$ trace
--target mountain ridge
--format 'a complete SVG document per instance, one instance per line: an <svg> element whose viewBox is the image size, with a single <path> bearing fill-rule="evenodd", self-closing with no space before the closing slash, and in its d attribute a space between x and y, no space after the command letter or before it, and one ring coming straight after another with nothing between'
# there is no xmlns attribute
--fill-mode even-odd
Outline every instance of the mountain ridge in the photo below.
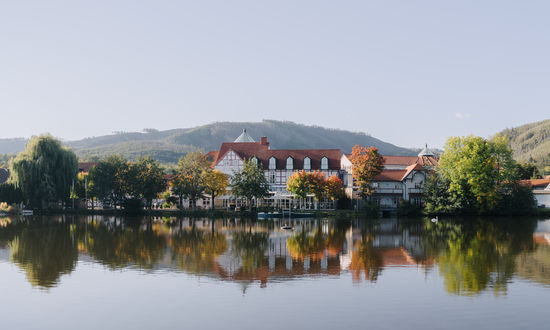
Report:
<svg viewBox="0 0 550 330"><path fill-rule="evenodd" d="M143 132L120 132L113 134L86 138L74 141L63 141L64 145L71 147L82 160L104 157L113 154L120 154L128 159L133 160L140 156L149 155L164 163L174 163L187 152L200 149L206 152L218 149L222 142L234 141L236 137L240 135L243 129L257 141L263 136L267 136L272 148L277 149L326 149L337 148L348 154L355 144L378 147L382 154L412 156L417 154L411 149L400 147L373 137L368 134L318 126L300 124L289 121L265 120L259 122L216 122L195 127L164 130L147 129ZM26 139L0 139L0 154L15 153L23 150Z"/></svg>

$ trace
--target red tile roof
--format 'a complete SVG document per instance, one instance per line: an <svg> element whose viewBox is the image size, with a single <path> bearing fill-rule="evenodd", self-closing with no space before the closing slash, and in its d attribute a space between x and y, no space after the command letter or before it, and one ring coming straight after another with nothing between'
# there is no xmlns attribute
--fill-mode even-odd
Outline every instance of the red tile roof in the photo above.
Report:
<svg viewBox="0 0 550 330"><path fill-rule="evenodd" d="M402 181L402 178L407 174L407 170L386 169L385 169L372 180L375 181Z"/></svg>
<svg viewBox="0 0 550 330"><path fill-rule="evenodd" d="M78 167L78 171L81 172L89 172L91 168L96 166L97 164L97 162L79 162Z"/></svg>
<svg viewBox="0 0 550 330"><path fill-rule="evenodd" d="M423 166L438 166L438 161L435 157L429 156L399 156L383 155L384 160L386 165L397 165L408 166L414 164L419 164ZM351 160L351 154L345 154L346 157Z"/></svg>
<svg viewBox="0 0 550 330"><path fill-rule="evenodd" d="M521 180L520 183L524 185L528 185L532 187L545 187L549 185L550 183L550 178L547 178L543 179L537 179L525 180Z"/></svg>
<svg viewBox="0 0 550 330"><path fill-rule="evenodd" d="M215 161L216 165L222 159L228 151L232 150L243 159L248 159L255 157L262 163L263 167L267 169L269 164L269 160L272 156L276 158L276 169L286 169L286 160L290 155L294 160L294 169L303 169L303 159L308 156L311 160L311 170L320 170L321 161L322 157L328 157L328 168L331 170L340 170L340 157L341 153L340 149L269 149L269 145L261 142L227 142L222 144Z"/></svg>

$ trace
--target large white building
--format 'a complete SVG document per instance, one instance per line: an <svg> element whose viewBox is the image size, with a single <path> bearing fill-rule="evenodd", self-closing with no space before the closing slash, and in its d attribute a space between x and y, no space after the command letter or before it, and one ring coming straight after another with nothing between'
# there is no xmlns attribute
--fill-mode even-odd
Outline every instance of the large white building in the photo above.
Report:
<svg viewBox="0 0 550 330"><path fill-rule="evenodd" d="M265 170L265 176L270 185L272 196L261 201L263 205L283 208L296 207L308 209L316 206L312 196L305 201L296 201L286 189L287 179L296 171L320 171L328 177L333 175L340 176L340 149L271 149L266 137L261 137L260 142L256 142L245 131L233 142L223 142L218 151L208 152L208 156L212 157L214 168L230 176L241 170L245 160L250 160L260 163ZM239 200L229 194L220 198L221 202L219 206L224 207L239 206ZM321 202L320 208L332 208L332 203Z"/></svg>

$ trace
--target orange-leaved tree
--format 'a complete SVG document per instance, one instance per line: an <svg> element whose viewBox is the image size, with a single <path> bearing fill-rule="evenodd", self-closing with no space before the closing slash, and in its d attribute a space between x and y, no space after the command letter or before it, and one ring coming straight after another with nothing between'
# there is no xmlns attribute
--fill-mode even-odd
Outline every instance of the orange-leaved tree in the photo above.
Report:
<svg viewBox="0 0 550 330"><path fill-rule="evenodd" d="M371 185L372 180L380 173L381 173L384 167L384 159L379 153L377 148L372 146L367 148L355 145L352 150L350 160L353 166L353 177L360 189L360 193L363 198L370 196L375 192Z"/></svg>
<svg viewBox="0 0 550 330"><path fill-rule="evenodd" d="M342 180L335 175L332 175L326 180L325 185L325 191L327 196L332 200L337 200L343 197L344 195L344 191L343 184Z"/></svg>

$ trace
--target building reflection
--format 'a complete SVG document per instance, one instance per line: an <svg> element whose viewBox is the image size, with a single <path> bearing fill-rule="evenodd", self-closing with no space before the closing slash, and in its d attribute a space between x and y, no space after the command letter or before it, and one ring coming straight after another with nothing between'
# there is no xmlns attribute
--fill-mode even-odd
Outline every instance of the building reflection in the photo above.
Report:
<svg viewBox="0 0 550 330"><path fill-rule="evenodd" d="M59 285L59 278L75 270L79 261L98 263L112 270L130 268L151 272L182 272L196 276L205 276L217 280L266 287L270 283L322 276L341 276L348 273L354 283L367 282L375 283L392 267L412 267L424 273L436 272L443 278L444 288L449 294L473 295L490 290L496 295L504 295L513 276L517 275L543 285L550 285L550 267L550 222L538 222L532 219L514 219L494 221L468 220L446 220L434 224L427 220L382 219L374 221L356 220L293 220L294 231L280 229L288 220L247 221L242 219L200 219L154 218L124 219L113 217L61 217L0 218L0 258L6 258L22 269L33 286L48 288Z"/></svg>

